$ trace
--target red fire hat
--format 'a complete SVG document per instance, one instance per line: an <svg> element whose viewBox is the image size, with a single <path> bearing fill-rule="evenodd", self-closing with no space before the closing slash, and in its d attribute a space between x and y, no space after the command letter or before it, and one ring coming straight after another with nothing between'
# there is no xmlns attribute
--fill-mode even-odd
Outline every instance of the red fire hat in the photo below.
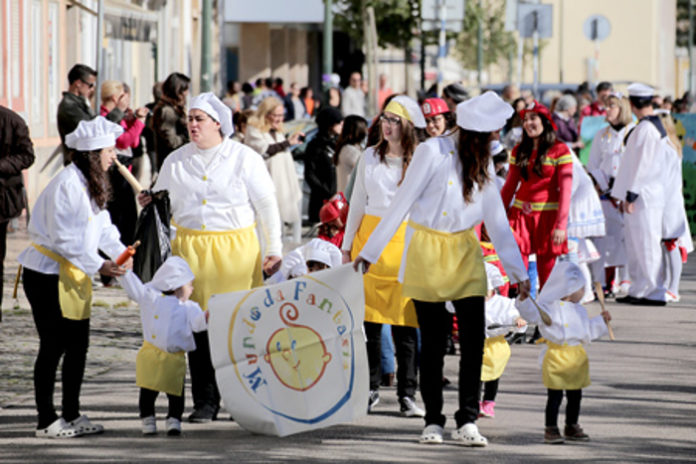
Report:
<svg viewBox="0 0 696 464"><path fill-rule="evenodd" d="M557 127L552 118L549 110L547 107L535 100L519 113L523 120L526 113L530 112L534 112L547 119L550 123L555 131L557 131Z"/></svg>
<svg viewBox="0 0 696 464"><path fill-rule="evenodd" d="M449 108L444 100L440 98L429 98L424 100L421 106L423 113L426 118L449 112Z"/></svg>
<svg viewBox="0 0 696 464"><path fill-rule="evenodd" d="M348 204L343 193L339 192L330 199L324 203L319 213L320 222L325 224L339 218L344 225L346 223L348 211Z"/></svg>

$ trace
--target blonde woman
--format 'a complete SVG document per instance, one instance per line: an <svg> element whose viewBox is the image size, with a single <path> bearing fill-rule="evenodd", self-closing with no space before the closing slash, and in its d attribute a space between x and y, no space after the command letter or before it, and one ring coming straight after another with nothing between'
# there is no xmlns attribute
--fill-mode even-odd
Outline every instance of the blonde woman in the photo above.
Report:
<svg viewBox="0 0 696 464"><path fill-rule="evenodd" d="M624 241L623 216L618 207L618 203L609 196L609 192L620 167L625 148L624 141L628 133L634 125L629 100L620 94L613 94L607 99L606 118L609 125L597 133L593 140L587 165L587 170L593 180L600 197L605 220L606 236L598 237L592 239L600 254L600 258L591 264L592 273L595 281L601 282L604 287L606 296L612 296L612 281L617 267L619 272L619 281L617 287L621 286L626 292L628 287L628 273L625 267L627 260ZM612 277L606 279L607 274Z"/></svg>
<svg viewBox="0 0 696 464"><path fill-rule="evenodd" d="M263 156L274 184L281 220L292 225L292 243L300 244L301 238L301 219L300 206L302 198L302 193L296 172L292 156L289 150L290 146L298 144L304 135L300 132L293 134L287 139L283 131L284 105L280 100L274 97L268 97L261 102L255 114L249 121L244 143Z"/></svg>

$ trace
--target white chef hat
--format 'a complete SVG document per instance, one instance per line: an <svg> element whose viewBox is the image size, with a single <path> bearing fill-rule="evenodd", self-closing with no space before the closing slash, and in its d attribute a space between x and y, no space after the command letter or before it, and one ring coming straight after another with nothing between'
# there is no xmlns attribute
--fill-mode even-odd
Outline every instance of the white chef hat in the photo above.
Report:
<svg viewBox="0 0 696 464"><path fill-rule="evenodd" d="M506 121L511 117L514 112L512 106L505 102L494 91L488 91L483 94L458 104L456 108L456 119L457 125L464 129L477 132L491 132L496 131L503 127Z"/></svg>
<svg viewBox="0 0 696 464"><path fill-rule="evenodd" d="M558 261L555 265L550 274L539 295L539 301L548 304L554 301L557 301L571 294L585 286L585 278L580 267L576 264L568 261Z"/></svg>
<svg viewBox="0 0 696 464"><path fill-rule="evenodd" d="M313 239L305 245L305 261L316 261L324 264L331 268L340 266L342 259L342 255L340 249L330 242L317 238Z"/></svg>
<svg viewBox="0 0 696 464"><path fill-rule="evenodd" d="M489 147L491 156L494 156L499 154L505 150L505 148L499 140L493 140L492 142L491 140Z"/></svg>
<svg viewBox="0 0 696 464"><path fill-rule="evenodd" d="M393 113L413 123L416 128L424 129L426 126L426 122L420 107L416 101L409 97L404 95L399 95L394 97L385 108L384 111Z"/></svg>
<svg viewBox="0 0 696 464"><path fill-rule="evenodd" d="M124 131L123 127L108 120L100 115L93 119L80 121L76 129L65 136L65 145L75 150L82 151L89 151L98 150L116 145L116 140Z"/></svg>
<svg viewBox="0 0 696 464"><path fill-rule="evenodd" d="M639 83L632 83L627 88L629 96L635 97L648 98L653 97L655 93L653 88L647 85Z"/></svg>
<svg viewBox="0 0 696 464"><path fill-rule="evenodd" d="M226 105L216 96L211 92L206 92L200 94L192 99L189 106L189 111L193 109L198 109L206 113L221 125L221 130L225 137L228 137L234 133L234 128L232 120L232 110Z"/></svg>
<svg viewBox="0 0 696 464"><path fill-rule="evenodd" d="M495 266L489 263L484 263L487 278L487 282L488 290L493 290L505 284L503 277L499 269Z"/></svg>
<svg viewBox="0 0 696 464"><path fill-rule="evenodd" d="M162 292L175 290L180 287L194 280L195 277L186 261L180 257L176 256L171 256L161 265L154 275L151 281L146 284L148 286L158 291Z"/></svg>

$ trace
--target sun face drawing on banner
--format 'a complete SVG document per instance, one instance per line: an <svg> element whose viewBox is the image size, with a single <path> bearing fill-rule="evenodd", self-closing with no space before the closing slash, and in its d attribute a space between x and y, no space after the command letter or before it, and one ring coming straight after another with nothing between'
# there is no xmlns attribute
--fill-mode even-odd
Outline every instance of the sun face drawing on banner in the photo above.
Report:
<svg viewBox="0 0 696 464"><path fill-rule="evenodd" d="M270 364L275 375L282 384L289 388L300 391L306 391L313 387L321 378L324 373L326 366L332 359L332 355L326 351L326 347L320 335L310 327L296 324L292 322L297 319L299 312L296 306L288 302L280 306L280 317L288 327L279 329L269 338L266 348L266 354L263 359Z"/></svg>

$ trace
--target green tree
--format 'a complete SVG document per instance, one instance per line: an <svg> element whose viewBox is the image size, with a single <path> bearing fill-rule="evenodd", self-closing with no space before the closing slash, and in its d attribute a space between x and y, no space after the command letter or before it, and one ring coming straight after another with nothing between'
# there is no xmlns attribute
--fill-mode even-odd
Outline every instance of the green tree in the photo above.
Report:
<svg viewBox="0 0 696 464"><path fill-rule="evenodd" d="M336 3L340 12L334 16L334 24L336 28L348 34L361 46L364 40L363 25L363 11L370 6L374 7L379 45L384 46L391 45L402 48L408 47L414 35L418 33L420 0L341 0Z"/></svg>
<svg viewBox="0 0 696 464"><path fill-rule="evenodd" d="M508 59L510 55L516 53L517 43L514 32L504 30L505 8L505 0L487 0L482 8L476 1L467 2L462 31L457 37L456 48L457 55L463 66L469 69L477 69L477 37L480 20L483 31L483 62L481 66L485 67Z"/></svg>

